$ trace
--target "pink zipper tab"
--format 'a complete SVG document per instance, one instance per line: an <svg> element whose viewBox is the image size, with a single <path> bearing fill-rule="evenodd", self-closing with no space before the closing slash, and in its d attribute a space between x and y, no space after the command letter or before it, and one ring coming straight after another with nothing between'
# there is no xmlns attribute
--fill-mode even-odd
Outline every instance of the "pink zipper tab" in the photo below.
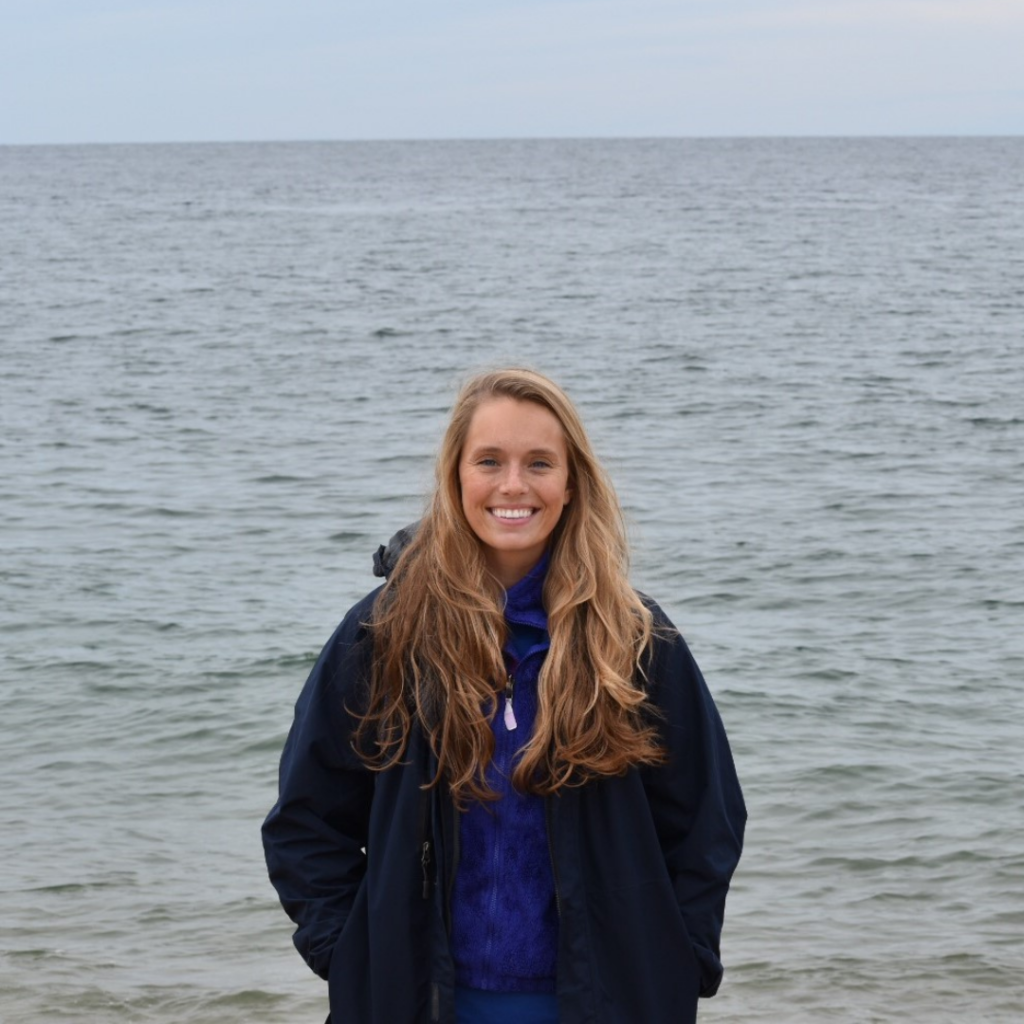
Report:
<svg viewBox="0 0 1024 1024"><path fill-rule="evenodd" d="M505 691L505 703L503 715L504 725L508 731L514 731L517 727L517 723L514 712L513 705L513 700L514 680L510 674Z"/></svg>

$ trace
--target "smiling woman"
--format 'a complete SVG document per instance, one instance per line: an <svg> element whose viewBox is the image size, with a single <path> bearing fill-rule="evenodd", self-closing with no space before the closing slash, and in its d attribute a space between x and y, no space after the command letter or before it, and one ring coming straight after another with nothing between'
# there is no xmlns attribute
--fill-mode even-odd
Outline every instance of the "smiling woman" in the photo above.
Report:
<svg viewBox="0 0 1024 1024"><path fill-rule="evenodd" d="M631 588L626 573L628 553L619 503L570 400L553 382L530 370L512 369L479 375L464 385L438 455L435 493L419 529L387 562L389 581L354 607L324 649L302 692L282 759L280 798L263 826L270 877L296 924L295 943L313 969L328 979L332 1020L372 1024L516 1022L520 1024L663 1024L695 1021L697 996L714 994L721 978L719 943L726 893L740 853L746 815L728 744L714 703L684 641L657 605Z"/></svg>

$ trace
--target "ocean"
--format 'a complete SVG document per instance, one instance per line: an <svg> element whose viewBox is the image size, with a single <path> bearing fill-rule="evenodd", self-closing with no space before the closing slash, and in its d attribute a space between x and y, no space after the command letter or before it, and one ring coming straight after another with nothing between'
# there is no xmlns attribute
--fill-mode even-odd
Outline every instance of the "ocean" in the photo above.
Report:
<svg viewBox="0 0 1024 1024"><path fill-rule="evenodd" d="M863 139L859 138L0 147L0 1022L321 1022L327 992L299 959L263 864L258 826L275 799L277 761L296 697L315 656L349 606L372 587L371 552L421 511L442 426L460 379L481 366L524 363L553 375L577 401L629 516L635 583L659 600L685 635L716 697L733 745L750 815L746 849L729 899L723 945L726 979L699 1019L709 1022L1011 1022L1024 1015L1024 139Z"/></svg>

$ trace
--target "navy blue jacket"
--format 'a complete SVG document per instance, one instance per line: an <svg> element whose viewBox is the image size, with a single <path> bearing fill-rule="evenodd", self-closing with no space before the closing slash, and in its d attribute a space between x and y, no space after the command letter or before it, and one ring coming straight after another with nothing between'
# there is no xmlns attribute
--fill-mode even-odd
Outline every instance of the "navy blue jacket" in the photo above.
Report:
<svg viewBox="0 0 1024 1024"><path fill-rule="evenodd" d="M270 877L288 914L297 924L294 943L311 968L329 981L330 1024L412 1024L454 1021L452 964L447 942L451 888L458 857L458 821L445 787L424 791L421 784L434 776L431 753L419 728L413 729L404 763L380 774L367 771L349 745L356 723L350 712L364 702L373 644L365 626L378 591L372 592L350 611L322 652L301 693L281 760L279 800L264 823L263 836ZM719 947L726 893L740 855L746 811L719 714L685 643L657 605L651 604L657 626L648 686L669 760L664 766L631 770L622 777L598 778L546 800L546 816L559 911L557 991L561 1024L692 1024L699 995L713 996L722 976Z"/></svg>

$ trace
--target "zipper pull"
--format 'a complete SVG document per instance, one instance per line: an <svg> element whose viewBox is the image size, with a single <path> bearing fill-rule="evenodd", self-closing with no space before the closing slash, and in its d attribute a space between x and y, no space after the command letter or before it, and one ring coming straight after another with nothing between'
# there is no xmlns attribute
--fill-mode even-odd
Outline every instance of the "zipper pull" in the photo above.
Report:
<svg viewBox="0 0 1024 1024"><path fill-rule="evenodd" d="M514 731L517 727L517 722L514 714L513 703L514 679L511 673L508 677L505 693L505 703L503 717L504 723L507 731Z"/></svg>
<svg viewBox="0 0 1024 1024"><path fill-rule="evenodd" d="M431 854L431 845L429 840L422 844L421 863L423 878L422 893L422 897L425 901L430 898L431 890L430 870Z"/></svg>

